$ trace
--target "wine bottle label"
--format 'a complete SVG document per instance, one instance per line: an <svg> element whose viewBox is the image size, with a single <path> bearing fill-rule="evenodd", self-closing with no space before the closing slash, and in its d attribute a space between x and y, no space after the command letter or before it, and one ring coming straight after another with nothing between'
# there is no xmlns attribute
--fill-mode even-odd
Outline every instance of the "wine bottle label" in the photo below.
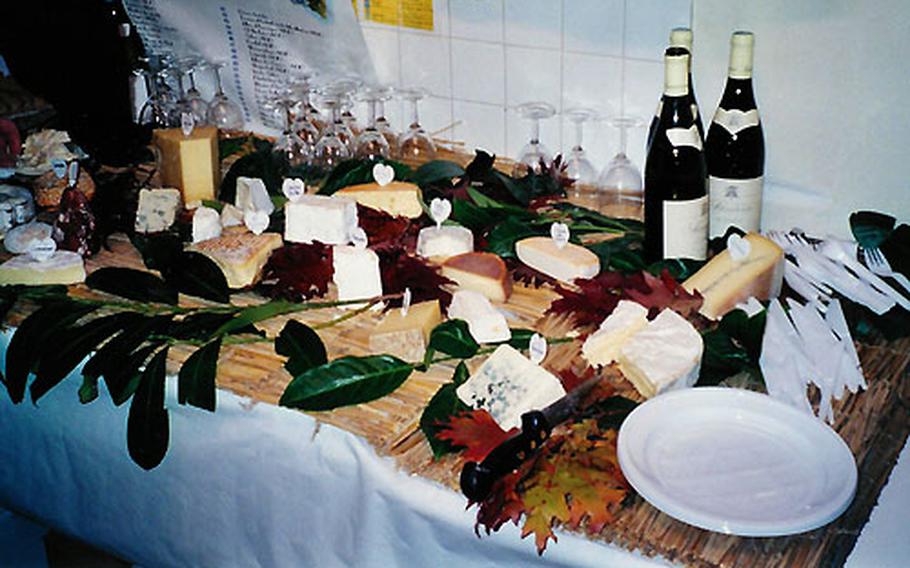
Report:
<svg viewBox="0 0 910 568"><path fill-rule="evenodd" d="M675 128L667 129L666 134L670 142L673 147L690 146L700 150L704 147L696 125L694 124L688 128Z"/></svg>
<svg viewBox="0 0 910 568"><path fill-rule="evenodd" d="M711 238L722 236L730 226L735 226L747 232L757 232L760 227L762 200L763 177L748 179L726 179L713 176L709 176L710 219L709 224Z"/></svg>
<svg viewBox="0 0 910 568"><path fill-rule="evenodd" d="M688 258L698 260L706 260L709 213L708 208L708 195L696 199L681 201L672 201L668 200L663 202L663 252L664 258Z"/></svg>
<svg viewBox="0 0 910 568"><path fill-rule="evenodd" d="M735 135L739 132L747 128L759 125L760 121L759 114L757 109L752 109L748 111L743 111L736 109L728 110L718 107L713 122L719 125L729 132L731 135Z"/></svg>

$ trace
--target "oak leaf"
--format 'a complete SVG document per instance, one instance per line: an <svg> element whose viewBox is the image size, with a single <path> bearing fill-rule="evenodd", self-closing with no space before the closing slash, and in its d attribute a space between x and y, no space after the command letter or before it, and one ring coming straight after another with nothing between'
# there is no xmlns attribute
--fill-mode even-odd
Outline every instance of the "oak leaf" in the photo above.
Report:
<svg viewBox="0 0 910 568"><path fill-rule="evenodd" d="M449 421L437 435L439 439L447 440L455 446L466 448L461 456L467 461L482 461L490 451L518 432L517 427L506 432L500 427L486 410L480 408L451 417Z"/></svg>

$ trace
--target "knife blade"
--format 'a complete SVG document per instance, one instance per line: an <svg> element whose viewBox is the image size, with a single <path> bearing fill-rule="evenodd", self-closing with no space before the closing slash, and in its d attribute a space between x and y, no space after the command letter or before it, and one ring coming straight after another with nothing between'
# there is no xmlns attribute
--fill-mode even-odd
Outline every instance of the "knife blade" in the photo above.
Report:
<svg viewBox="0 0 910 568"><path fill-rule="evenodd" d="M480 463L469 461L464 464L460 477L460 486L464 495L472 502L481 502L487 497L496 481L513 471L534 454L548 438L553 428L568 419L579 410L581 404L590 391L603 379L601 374L588 379L570 392L541 410L535 410L524 413L521 418L521 431L494 448Z"/></svg>

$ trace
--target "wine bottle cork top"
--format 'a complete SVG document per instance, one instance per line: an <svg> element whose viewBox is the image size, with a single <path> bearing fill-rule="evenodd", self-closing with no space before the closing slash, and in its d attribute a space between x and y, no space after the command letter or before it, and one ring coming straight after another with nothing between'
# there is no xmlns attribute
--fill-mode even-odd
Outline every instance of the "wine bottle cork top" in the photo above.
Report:
<svg viewBox="0 0 910 568"><path fill-rule="evenodd" d="M692 30L688 28L681 28L675 28L671 30L669 40L671 46L683 47L692 52L693 37Z"/></svg>
<svg viewBox="0 0 910 568"><path fill-rule="evenodd" d="M735 31L731 37L731 45L729 67L728 71L731 78L740 79L747 79L752 77L754 36L751 32L745 31Z"/></svg>
<svg viewBox="0 0 910 568"><path fill-rule="evenodd" d="M665 75L664 94L671 96L683 96L687 94L688 90L688 73L689 53L671 48L665 53Z"/></svg>

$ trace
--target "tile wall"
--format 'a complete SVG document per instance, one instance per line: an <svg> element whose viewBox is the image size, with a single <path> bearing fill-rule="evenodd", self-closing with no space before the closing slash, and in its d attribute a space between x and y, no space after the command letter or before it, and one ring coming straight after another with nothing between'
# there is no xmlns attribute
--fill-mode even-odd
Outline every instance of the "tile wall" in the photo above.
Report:
<svg viewBox="0 0 910 568"><path fill-rule="evenodd" d="M558 112L577 106L593 107L605 117L623 113L650 119L660 95L663 72L661 58L671 27L691 25L691 0L432 0L434 27L430 32L360 20L364 36L380 82L401 86L424 86L431 94L420 106L421 121L431 133L448 128L438 137L463 141L469 149L478 146L496 153L515 157L527 140L529 126L513 109L524 101L543 100L555 106ZM619 134L603 121L586 125L584 144L597 168L603 168L618 148ZM559 114L542 124L541 139L553 153L569 151L574 143L574 127ZM629 155L640 167L643 161L645 129L630 132ZM399 102L391 103L386 113L398 127L405 125L410 111ZM366 0L357 0L362 15Z"/></svg>

